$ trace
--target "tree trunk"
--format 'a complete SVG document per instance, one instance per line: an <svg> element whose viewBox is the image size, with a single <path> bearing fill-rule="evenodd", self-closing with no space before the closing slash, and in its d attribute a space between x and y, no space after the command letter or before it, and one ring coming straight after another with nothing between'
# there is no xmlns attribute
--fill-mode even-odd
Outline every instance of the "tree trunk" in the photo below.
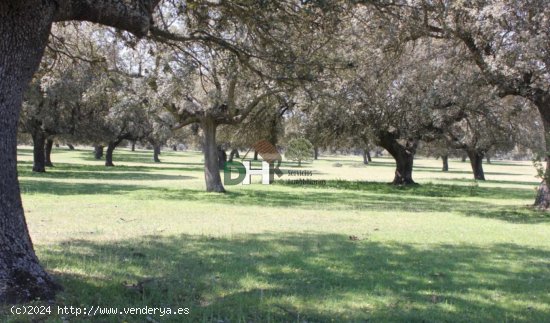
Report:
<svg viewBox="0 0 550 323"><path fill-rule="evenodd" d="M441 155L442 161L442 170L443 172L447 172L449 171L448 156L449 155L443 155L442 157Z"/></svg>
<svg viewBox="0 0 550 323"><path fill-rule="evenodd" d="M461 162L466 162L466 160L468 157L468 155L467 154L463 154L461 157Z"/></svg>
<svg viewBox="0 0 550 323"><path fill-rule="evenodd" d="M227 154L223 148L218 146L217 151L218 149L218 165L220 170L223 170L227 161Z"/></svg>
<svg viewBox="0 0 550 323"><path fill-rule="evenodd" d="M154 145L154 149L153 147L154 153L154 161L155 163L159 163L161 162L159 158L160 152L161 150L161 146L159 145Z"/></svg>
<svg viewBox="0 0 550 323"><path fill-rule="evenodd" d="M379 142L380 146L387 150L394 159L396 163L396 169L394 179L392 184L397 185L408 185L415 184L412 178L413 165L416 148L418 144L417 140L407 140L404 147L398 141L398 137L396 134L388 132L384 132L379 135Z"/></svg>
<svg viewBox="0 0 550 323"><path fill-rule="evenodd" d="M203 143L205 170L205 179L207 192L212 192L223 193L225 192L220 175L218 151L216 143L216 139L217 123L212 118L206 118L201 121L201 126L203 133Z"/></svg>
<svg viewBox="0 0 550 323"><path fill-rule="evenodd" d="M319 155L319 151L318 147L314 147L314 160L318 160Z"/></svg>
<svg viewBox="0 0 550 323"><path fill-rule="evenodd" d="M33 165L32 172L45 172L46 161L45 158L46 153L44 147L45 149L46 136L42 130L38 130L32 134L33 144Z"/></svg>
<svg viewBox="0 0 550 323"><path fill-rule="evenodd" d="M372 162L372 158L370 153L370 149L367 149L366 152L367 160L369 163Z"/></svg>
<svg viewBox="0 0 550 323"><path fill-rule="evenodd" d="M548 209L550 206L550 138L550 93L541 91L536 91L533 98L530 98L537 108L542 118L545 137L546 157L545 155L546 166L545 173L541 183L538 189L534 205L541 209Z"/></svg>
<svg viewBox="0 0 550 323"><path fill-rule="evenodd" d="M131 151L134 152L135 152L136 143L137 142L133 141L131 143Z"/></svg>
<svg viewBox="0 0 550 323"><path fill-rule="evenodd" d="M45 165L48 167L54 167L54 166L51 160L51 152L53 148L53 143L54 143L52 139L48 139L46 140L45 151Z"/></svg>
<svg viewBox="0 0 550 323"><path fill-rule="evenodd" d="M67 145L70 151L71 150L75 150L75 147L71 144L70 143L68 144Z"/></svg>
<svg viewBox="0 0 550 323"><path fill-rule="evenodd" d="M106 153L105 166L108 167L112 167L116 166L113 164L113 153L117 146L120 144L121 140L115 140L117 141L109 142Z"/></svg>
<svg viewBox="0 0 550 323"><path fill-rule="evenodd" d="M254 151L254 159L253 160L257 161L258 159L258 152L256 151Z"/></svg>
<svg viewBox="0 0 550 323"><path fill-rule="evenodd" d="M103 157L103 153L104 147L103 145L96 145L98 146L94 146L94 158L98 160L99 160Z"/></svg>
<svg viewBox="0 0 550 323"><path fill-rule="evenodd" d="M482 164L484 156L484 153L478 150L474 149L468 149L467 151L468 157L469 157L475 180L485 180L484 172Z"/></svg>
<svg viewBox="0 0 550 323"><path fill-rule="evenodd" d="M234 158L240 158L240 155L238 149L232 149L230 153L229 160L231 162L232 162Z"/></svg>
<svg viewBox="0 0 550 323"><path fill-rule="evenodd" d="M172 147L173 151L177 151L177 145L173 145Z"/></svg>
<svg viewBox="0 0 550 323"><path fill-rule="evenodd" d="M491 164L491 157L490 156L486 156L486 160L487 164Z"/></svg>
<svg viewBox="0 0 550 323"><path fill-rule="evenodd" d="M369 164L368 155L368 149L364 149L362 154L363 156L363 162L366 166L367 165Z"/></svg>
<svg viewBox="0 0 550 323"><path fill-rule="evenodd" d="M43 300L53 299L59 287L40 265L34 251L25 220L20 194L19 183L17 177L17 129L23 94L39 64L48 38L55 5L54 1L38 1L32 5L27 2L1 1L0 6L0 199L0 304L9 303L26 302L39 298Z"/></svg>

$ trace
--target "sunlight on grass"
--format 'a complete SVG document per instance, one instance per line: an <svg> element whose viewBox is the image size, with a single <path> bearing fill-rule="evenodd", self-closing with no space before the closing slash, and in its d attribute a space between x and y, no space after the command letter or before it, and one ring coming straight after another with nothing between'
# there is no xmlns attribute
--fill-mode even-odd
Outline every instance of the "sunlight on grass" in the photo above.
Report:
<svg viewBox="0 0 550 323"><path fill-rule="evenodd" d="M313 172L312 179L326 180L325 185L292 185L284 181L289 175L272 185L228 186L228 194L221 195L204 192L201 154L196 152L162 152L160 165L152 162L152 152L116 150L114 163L118 166L108 170L94 159L90 150L55 149L52 157L56 167L43 174L33 174L29 147L21 147L19 172L28 223L40 260L65 288L56 301L56 305L135 306L189 306L191 314L182 319L193 322L249 322L436 321L469 322L506 321L543 322L550 316L550 215L531 208L537 184L535 171L529 162L497 162L486 166L487 183L472 182L468 164L452 160L450 173L441 173L439 160L416 159L414 177L422 185L411 187L394 187L387 184L393 177L393 162L387 158L377 158L369 166L361 165L361 156L327 156L301 167ZM105 317L90 319L102 322L145 321L141 316ZM183 317L153 317L157 322L180 322ZM36 320L56 322L60 319L41 317ZM24 317L6 317L10 320L31 320ZM295 169L294 163L287 163L283 169Z"/></svg>

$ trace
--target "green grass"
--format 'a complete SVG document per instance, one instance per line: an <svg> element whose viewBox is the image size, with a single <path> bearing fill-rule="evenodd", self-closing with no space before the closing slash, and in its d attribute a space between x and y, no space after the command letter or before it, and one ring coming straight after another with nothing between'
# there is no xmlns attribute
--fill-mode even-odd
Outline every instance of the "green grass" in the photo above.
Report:
<svg viewBox="0 0 550 323"><path fill-rule="evenodd" d="M204 193L202 157L199 153L162 152L162 164L152 163L152 152L116 150L115 167L108 169L91 157L91 150L72 151L55 149L52 157L56 167L43 174L33 174L29 147L20 147L19 173L28 223L38 256L46 267L64 287L53 306L158 307L189 307L189 316L127 315L88 317L83 320L97 322L270 322L396 322L544 322L550 319L550 214L531 209L537 183L531 163L501 161L485 166L488 182L472 182L468 164L453 160L449 174L440 172L440 161L416 159L414 177L422 185L410 187L394 187L387 184L393 176L393 161L378 157L370 166L361 165L361 156L327 156L301 168L313 171L311 179L324 180L327 185L299 186L280 181L272 185L228 186L226 195ZM59 316L29 317L4 315L8 321L61 321ZM64 315L68 321L80 321L84 318ZM294 163L284 163L284 169L297 169Z"/></svg>

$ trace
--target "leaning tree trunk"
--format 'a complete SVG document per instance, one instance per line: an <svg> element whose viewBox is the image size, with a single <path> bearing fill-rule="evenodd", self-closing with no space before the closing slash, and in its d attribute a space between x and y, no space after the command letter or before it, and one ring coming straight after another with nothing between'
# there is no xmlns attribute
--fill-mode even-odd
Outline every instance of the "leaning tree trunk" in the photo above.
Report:
<svg viewBox="0 0 550 323"><path fill-rule="evenodd" d="M102 145L96 145L98 146L94 146L94 158L98 160L100 160L103 156L104 146Z"/></svg>
<svg viewBox="0 0 550 323"><path fill-rule="evenodd" d="M116 166L113 164L113 153L116 148L120 143L121 141L119 140L115 140L117 141L109 142L106 153L105 166L108 167L112 167Z"/></svg>
<svg viewBox="0 0 550 323"><path fill-rule="evenodd" d="M37 1L35 6L31 6L27 1L0 1L0 8L0 304L24 302L40 298L42 300L53 299L58 286L40 265L34 251L24 215L17 176L17 129L23 94L39 64L49 33L55 6L53 1Z"/></svg>
<svg viewBox="0 0 550 323"><path fill-rule="evenodd" d="M68 143L67 145L70 151L71 150L75 150L75 148L72 144Z"/></svg>
<svg viewBox="0 0 550 323"><path fill-rule="evenodd" d="M46 136L42 130L38 130L32 134L33 144L33 165L32 172L45 172L46 161L45 158L46 153L44 147L45 149Z"/></svg>
<svg viewBox="0 0 550 323"><path fill-rule="evenodd" d="M362 154L363 158L363 164L367 165L369 164L368 153L368 149L364 149Z"/></svg>
<svg viewBox="0 0 550 323"><path fill-rule="evenodd" d="M467 152L468 157L469 157L475 180L485 180L484 172L482 164L483 163L484 153L478 150L474 149L468 149Z"/></svg>
<svg viewBox="0 0 550 323"><path fill-rule="evenodd" d="M201 122L201 126L203 133L203 145L205 169L205 179L207 192L212 192L223 193L225 192L220 175L218 150L216 143L216 139L217 123L211 118L206 118Z"/></svg>
<svg viewBox="0 0 550 323"><path fill-rule="evenodd" d="M448 156L449 155L443 155L442 157L441 155L442 161L442 170L443 172L447 172L449 171Z"/></svg>
<svg viewBox="0 0 550 323"><path fill-rule="evenodd" d="M402 145L397 141L398 137L392 133L385 132L379 136L379 142L380 146L387 150L394 159L396 163L396 169L394 179L392 184L397 185L407 185L416 184L412 177L414 157L416 152L417 142L416 140L407 140L405 146Z"/></svg>
<svg viewBox="0 0 550 323"><path fill-rule="evenodd" d="M51 160L51 154L53 147L54 142L53 141L52 139L48 139L46 140L45 151L45 165L48 167L54 167L54 166Z"/></svg>
<svg viewBox="0 0 550 323"><path fill-rule="evenodd" d="M154 151L154 161L155 163L159 163L161 162L159 158L160 153L161 149L161 146L159 145L154 145L153 149Z"/></svg>

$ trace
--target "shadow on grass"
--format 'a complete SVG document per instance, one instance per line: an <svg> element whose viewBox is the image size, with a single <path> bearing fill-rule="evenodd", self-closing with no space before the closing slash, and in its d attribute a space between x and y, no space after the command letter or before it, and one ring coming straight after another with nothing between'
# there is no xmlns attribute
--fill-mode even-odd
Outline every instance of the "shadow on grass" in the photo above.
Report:
<svg viewBox="0 0 550 323"><path fill-rule="evenodd" d="M412 187L396 187L382 183L371 183L336 181L328 181L327 186L333 189L315 188L305 189L301 186L276 184L268 189L262 187L242 189L227 187L228 192L224 194L207 193L201 190L155 187L148 187L141 185L125 185L109 183L71 183L21 178L21 192L28 194L78 195L85 194L126 195L127 199L146 200L160 200L196 201L211 204L234 205L242 206L247 205L253 206L332 210L388 211L425 213L430 212L452 212L468 216L474 216L518 223L534 224L544 222L550 222L550 213L536 210L527 206L507 205L497 205L471 197L478 197L492 199L531 199L534 195L533 191L517 189L485 188L437 184L428 184Z"/></svg>
<svg viewBox="0 0 550 323"><path fill-rule="evenodd" d="M52 248L39 248L39 255L48 270L56 275L66 289L57 300L59 306L84 305L115 307L131 306L135 307L152 306L189 307L192 313L185 317L152 317L156 320L175 322L187 321L228 322L363 322L367 321L418 322L499 322L509 321L542 322L549 318L550 251L511 244L497 244L481 247L466 245L418 245L371 242L367 240L351 241L344 235L305 233L301 234L282 233L235 236L230 239L187 235L167 237L155 236L111 243L84 241L67 241ZM117 322L121 320L138 321L145 317L98 317L96 320Z"/></svg>
<svg viewBox="0 0 550 323"><path fill-rule="evenodd" d="M58 177L54 174L59 174L58 178L67 178L60 174L64 172L94 172L99 176L108 176L108 174L120 173L122 177L125 172L154 172L170 170L168 171L195 172L204 172L204 166L196 167L194 163L181 163L182 166L191 165L191 167L171 167L163 169L158 166L163 164L157 164L151 163L157 166L134 166L120 165L113 167L106 167L102 164L98 165L84 165L65 163L55 163L53 168L47 167L45 173L36 173L32 172L32 162L26 161L18 161L18 170L20 176L32 176L36 175L41 176L49 176L46 174L51 173L53 177ZM132 177L128 175L128 179L132 179Z"/></svg>
<svg viewBox="0 0 550 323"><path fill-rule="evenodd" d="M480 181L480 183L497 184L521 185L531 186L534 189L538 187L540 183L541 182L536 180L532 181L528 181L500 180L495 180L489 179L485 181ZM458 178L451 178L453 179L445 178L437 178L436 180L446 181L450 182L454 182L465 183L473 184L476 182L472 179Z"/></svg>

